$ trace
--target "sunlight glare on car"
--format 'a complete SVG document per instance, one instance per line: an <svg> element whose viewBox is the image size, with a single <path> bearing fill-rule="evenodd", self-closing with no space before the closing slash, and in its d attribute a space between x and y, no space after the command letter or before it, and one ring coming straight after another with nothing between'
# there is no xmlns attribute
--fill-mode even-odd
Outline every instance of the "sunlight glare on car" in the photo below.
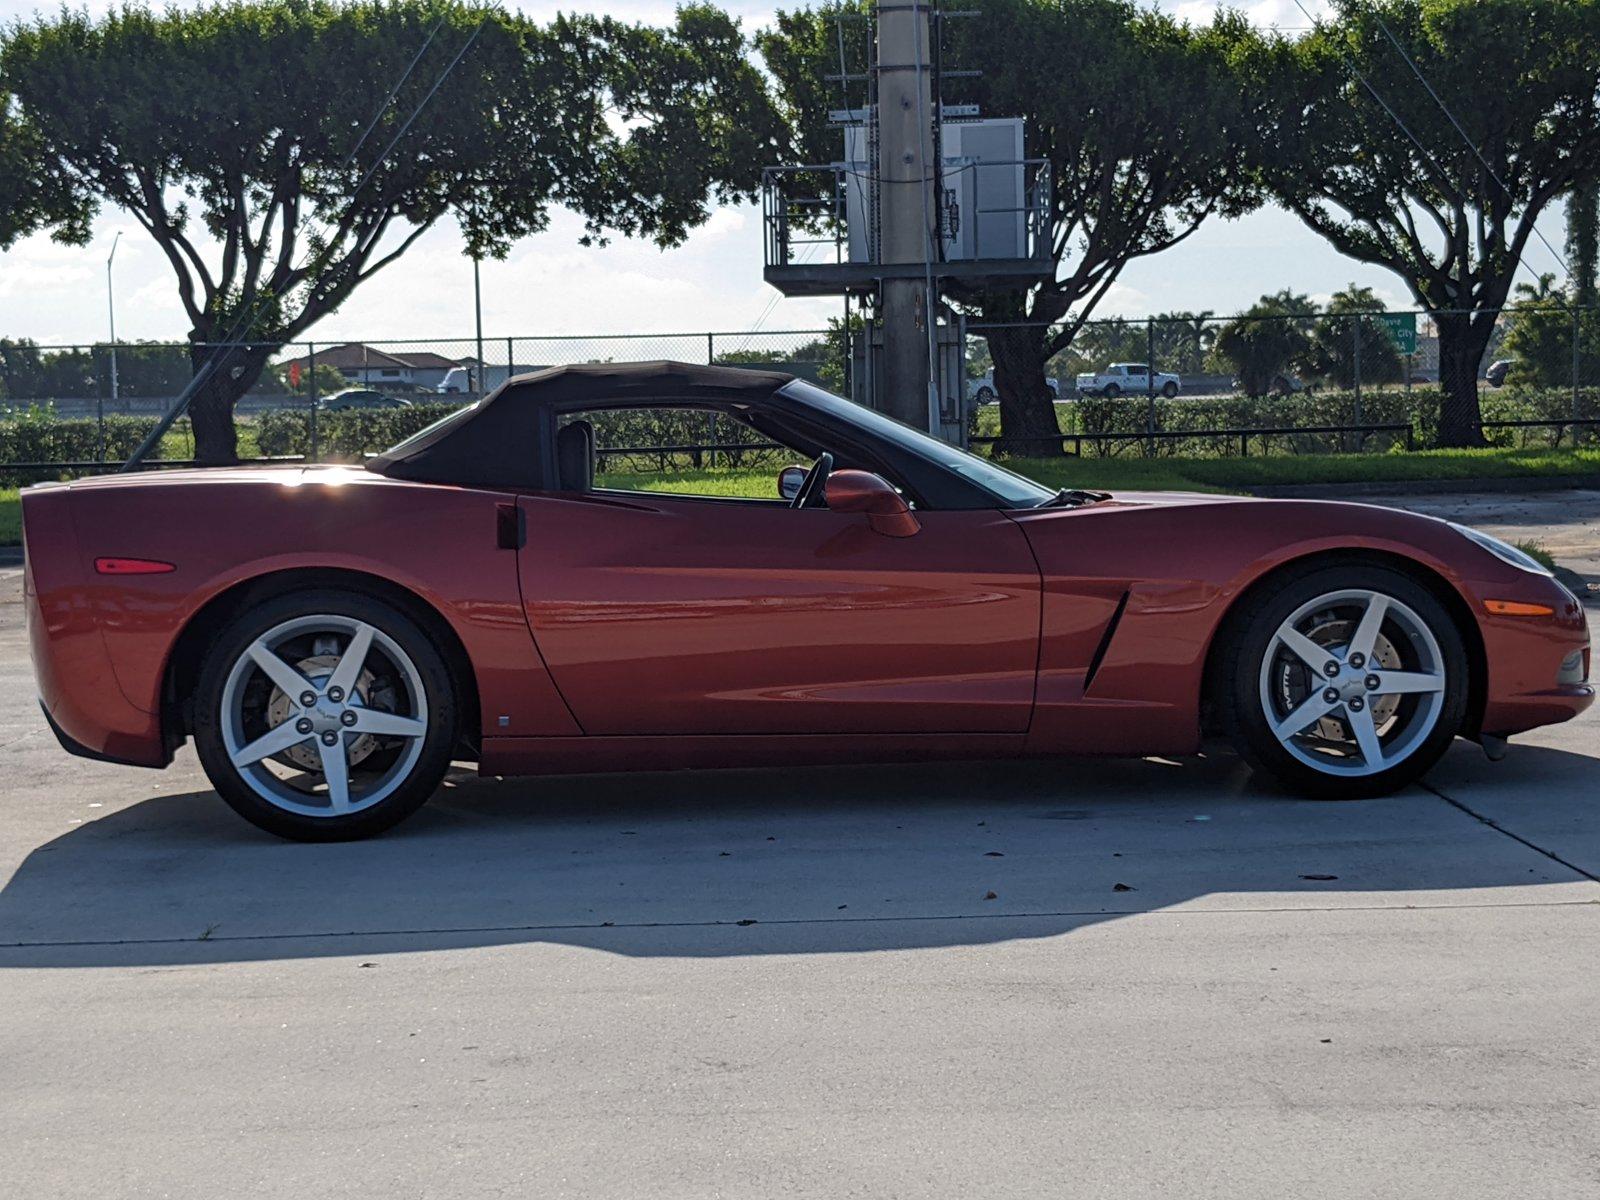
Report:
<svg viewBox="0 0 1600 1200"><path fill-rule="evenodd" d="M356 469L345 467L309 467L288 475L280 482L283 487L296 488L308 483L320 484L329 487L342 487L354 481L361 473Z"/></svg>

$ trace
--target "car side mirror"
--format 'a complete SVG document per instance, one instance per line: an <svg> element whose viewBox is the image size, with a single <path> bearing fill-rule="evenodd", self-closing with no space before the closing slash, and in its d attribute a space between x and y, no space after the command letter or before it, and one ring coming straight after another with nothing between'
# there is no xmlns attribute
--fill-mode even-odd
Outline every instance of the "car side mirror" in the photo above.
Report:
<svg viewBox="0 0 1600 1200"><path fill-rule="evenodd" d="M843 469L830 473L825 486L825 497L829 511L840 513L860 513L867 516L869 525L875 532L892 537L909 537L920 531L920 524L906 501L889 482L874 473L851 469Z"/></svg>
<svg viewBox="0 0 1600 1200"><path fill-rule="evenodd" d="M805 467L798 465L790 465L781 469L778 475L778 493L783 500L792 502L799 494L808 473Z"/></svg>

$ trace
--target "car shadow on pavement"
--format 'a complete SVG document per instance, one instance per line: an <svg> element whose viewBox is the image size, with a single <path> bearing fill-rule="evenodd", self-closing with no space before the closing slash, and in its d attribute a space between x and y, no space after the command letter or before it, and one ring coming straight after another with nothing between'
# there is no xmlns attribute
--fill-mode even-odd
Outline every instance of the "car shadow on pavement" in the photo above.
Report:
<svg viewBox="0 0 1600 1200"><path fill-rule="evenodd" d="M690 773L496 781L455 773L428 807L392 834L362 843L295 846L255 832L207 790L153 797L76 827L29 853L0 893L0 967L142 965L401 953L474 945L556 943L633 956L710 956L967 946L1059 935L1090 924L1151 912L1439 906L1596 900L1595 882L1568 864L1495 829L1488 819L1423 788L1378 802L1322 803L1285 798L1251 782L1239 762L1228 756L1180 762L1118 760ZM1593 757L1521 746L1507 763L1491 768L1472 747L1458 746L1435 774L1468 782L1493 776L1496 795L1518 787L1518 818L1564 831L1592 861L1600 857L1600 805Z"/></svg>

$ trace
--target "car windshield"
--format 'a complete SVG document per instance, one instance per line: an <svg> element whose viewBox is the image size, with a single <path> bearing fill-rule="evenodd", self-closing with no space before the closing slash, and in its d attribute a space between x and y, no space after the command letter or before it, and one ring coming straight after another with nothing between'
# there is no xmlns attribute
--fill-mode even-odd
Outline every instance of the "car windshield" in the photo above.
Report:
<svg viewBox="0 0 1600 1200"><path fill-rule="evenodd" d="M906 424L831 393L804 380L794 380L781 390L818 410L866 429L877 436L923 458L931 460L970 480L1010 506L1017 507L1038 507L1056 499L1057 493L986 459L973 455Z"/></svg>

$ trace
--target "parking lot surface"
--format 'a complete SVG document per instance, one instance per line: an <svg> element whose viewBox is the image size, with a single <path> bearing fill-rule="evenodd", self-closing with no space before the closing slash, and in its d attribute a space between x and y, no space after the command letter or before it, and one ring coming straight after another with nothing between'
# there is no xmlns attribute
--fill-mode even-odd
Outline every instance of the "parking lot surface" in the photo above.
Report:
<svg viewBox="0 0 1600 1200"><path fill-rule="evenodd" d="M510 782L454 777L431 806L389 837L353 845L289 846L246 827L210 793L189 750L163 774L67 758L37 713L12 569L0 573L0 1173L15 1196L485 1197L1048 1196L1119 1197L1582 1196L1600 1190L1600 720L1594 716L1520 740L1500 765L1460 743L1422 787L1383 801L1331 804L1291 800L1256 787L1234 759L807 770Z"/></svg>

